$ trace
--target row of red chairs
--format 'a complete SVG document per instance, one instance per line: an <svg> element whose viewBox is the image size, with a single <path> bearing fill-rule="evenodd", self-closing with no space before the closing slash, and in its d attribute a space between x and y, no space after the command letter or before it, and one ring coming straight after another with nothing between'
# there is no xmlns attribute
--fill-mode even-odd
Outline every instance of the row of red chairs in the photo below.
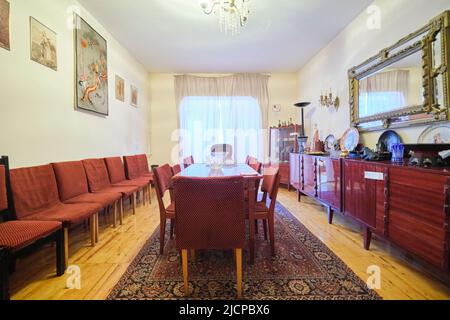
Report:
<svg viewBox="0 0 450 320"><path fill-rule="evenodd" d="M151 203L151 187L154 175L150 172L146 155L125 156L123 160L119 157L57 163L34 167L8 170L8 164L7 157L3 157L0 166L0 212L7 222L0 224L0 237L1 257L6 255L9 259L1 259L2 271L0 280L2 294L0 298L9 299L7 276L9 267L14 265L14 260L22 250L43 240L56 241L57 245L57 273L59 277L63 274L68 263L69 255L69 230L89 220L91 235L91 245L95 246L99 239L99 212L114 212L113 225L117 226L117 212L120 211L120 224L123 224L124 200L130 199L134 215L136 211L137 194L142 190L142 201L145 206L147 198Z"/></svg>

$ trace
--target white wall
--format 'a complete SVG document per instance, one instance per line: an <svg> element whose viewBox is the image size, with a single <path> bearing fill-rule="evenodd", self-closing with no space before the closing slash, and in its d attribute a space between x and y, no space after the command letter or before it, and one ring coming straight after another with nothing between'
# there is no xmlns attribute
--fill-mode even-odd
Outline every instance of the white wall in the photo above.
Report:
<svg viewBox="0 0 450 320"><path fill-rule="evenodd" d="M12 167L17 167L44 164L49 162L138 153L148 153L150 141L148 79L148 73L98 22L75 1L65 0L11 0L11 51L0 49L0 154L10 155ZM67 25L71 5L76 5L81 8L81 16L108 41L109 93L109 117L74 110L74 47L73 32ZM30 50L29 19L31 15L57 33L58 61L58 68L57 72L30 60ZM123 103L115 99L115 73L126 80L126 101ZM129 87L132 82L139 90L139 109L130 106L130 91Z"/></svg>
<svg viewBox="0 0 450 320"><path fill-rule="evenodd" d="M177 120L174 81L174 74L165 73L161 74L151 73L150 78L151 120L151 160L153 164L172 163L172 153L177 154L178 150L177 145L177 135L176 131L178 127ZM284 121L289 121L291 117L294 122L299 118L299 110L292 105L297 102L298 77L296 73L282 73L280 74L271 74L269 85L270 105L281 105L281 112L277 113L273 113L270 107L269 114L269 124L272 126L277 126L279 120ZM206 74L197 74L204 76ZM219 76L215 74L212 76Z"/></svg>
<svg viewBox="0 0 450 320"><path fill-rule="evenodd" d="M316 123L318 126L322 140L331 133L339 138L350 125L349 96L349 89L347 71L352 67L359 64L377 53L382 49L391 45L410 33L416 31L442 12L450 9L450 2L446 0L377 0L373 3L380 7L382 16L381 30L368 30L367 25L368 14L364 12L356 19L325 48L318 53L314 58L303 67L299 73L299 92L301 99L313 102L307 113L307 131L310 135ZM329 90L330 86L339 96L342 104L338 111L332 110L319 106L318 101L322 90ZM405 143L416 143L418 137L425 127L417 127L415 128L399 129L398 131ZM382 132L363 134L363 142L370 147L374 146Z"/></svg>

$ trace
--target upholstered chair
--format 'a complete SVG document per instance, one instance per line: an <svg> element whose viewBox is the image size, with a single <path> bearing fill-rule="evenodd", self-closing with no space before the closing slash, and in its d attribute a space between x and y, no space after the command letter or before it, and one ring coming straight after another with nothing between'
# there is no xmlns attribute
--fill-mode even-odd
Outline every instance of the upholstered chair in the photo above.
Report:
<svg viewBox="0 0 450 320"><path fill-rule="evenodd" d="M184 281L185 294L189 295L188 270L188 250L225 250L234 249L236 256L237 278L237 295L240 299L242 295L242 251L245 241L245 212L244 189L244 177L196 178L189 178L177 176L173 178L173 192L176 205L176 241L177 249L181 251Z"/></svg>
<svg viewBox="0 0 450 320"><path fill-rule="evenodd" d="M180 165L176 165L172 167L173 176L174 175L175 175L179 174L182 170L181 171L181 167Z"/></svg>
<svg viewBox="0 0 450 320"><path fill-rule="evenodd" d="M174 234L175 214L175 203L172 196L171 187L173 174L172 169L170 165L167 164L153 169L154 177L154 182L160 213L160 254L164 253L165 240L166 224L169 218L171 222L171 229L170 234L172 239ZM170 194L170 204L166 207L164 199L168 190Z"/></svg>
<svg viewBox="0 0 450 320"><path fill-rule="evenodd" d="M195 163L194 160L193 156L192 156L185 158L183 161L184 168L186 168L194 164Z"/></svg>

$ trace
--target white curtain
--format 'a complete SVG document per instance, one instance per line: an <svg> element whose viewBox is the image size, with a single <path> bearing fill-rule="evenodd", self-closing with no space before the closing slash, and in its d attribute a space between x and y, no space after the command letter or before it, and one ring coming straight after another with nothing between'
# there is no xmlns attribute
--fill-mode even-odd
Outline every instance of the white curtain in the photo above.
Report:
<svg viewBox="0 0 450 320"><path fill-rule="evenodd" d="M366 117L381 113L389 112L403 108L407 105L409 86L409 71L399 70L384 72L371 76L360 81L359 114L360 117Z"/></svg>
<svg viewBox="0 0 450 320"><path fill-rule="evenodd" d="M180 133L180 141L179 150L181 159L193 155L196 162L207 162L211 152L211 146L218 144L230 144L233 148L233 158L236 163L244 163L248 154L260 159L264 159L264 139L263 128L267 128L269 103L268 88L268 76L253 74L239 74L225 77L203 77L184 75L175 77L175 85Z"/></svg>

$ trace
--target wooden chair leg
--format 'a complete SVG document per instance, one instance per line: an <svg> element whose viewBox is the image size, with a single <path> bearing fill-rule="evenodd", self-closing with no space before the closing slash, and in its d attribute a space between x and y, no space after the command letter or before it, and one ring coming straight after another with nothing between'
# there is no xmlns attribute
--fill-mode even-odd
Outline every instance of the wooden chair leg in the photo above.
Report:
<svg viewBox="0 0 450 320"><path fill-rule="evenodd" d="M133 215L136 215L136 197L137 193L135 193L137 192L133 193L132 198L131 196L132 203Z"/></svg>
<svg viewBox="0 0 450 320"><path fill-rule="evenodd" d="M149 200L149 204L152 204L152 188L151 183L148 187L148 194Z"/></svg>
<svg viewBox="0 0 450 320"><path fill-rule="evenodd" d="M190 249L190 253L192 261L192 262L196 262L196 251L192 249L191 251Z"/></svg>
<svg viewBox="0 0 450 320"><path fill-rule="evenodd" d="M95 232L96 227L95 214L91 216L89 222L90 227L91 245L93 247L95 247L96 241L96 230Z"/></svg>
<svg viewBox="0 0 450 320"><path fill-rule="evenodd" d="M237 298L240 299L242 298L242 249L236 249L235 251L236 261L236 265L237 283Z"/></svg>
<svg viewBox="0 0 450 320"><path fill-rule="evenodd" d="M64 263L67 267L69 264L69 232L68 228L64 228L64 240L63 238L64 244Z"/></svg>
<svg viewBox="0 0 450 320"><path fill-rule="evenodd" d="M258 221L259 220L255 219L255 235L258 235L259 232L258 227Z"/></svg>
<svg viewBox="0 0 450 320"><path fill-rule="evenodd" d="M272 256L275 256L275 241L274 224L274 217L272 216L273 217L269 217L268 221L269 233L271 249L271 252Z"/></svg>
<svg viewBox="0 0 450 320"><path fill-rule="evenodd" d="M123 225L124 213L124 208L123 197L119 200L120 202L120 225Z"/></svg>
<svg viewBox="0 0 450 320"><path fill-rule="evenodd" d="M189 295L189 291L188 272L188 251L185 249L183 249L182 252L182 267L183 271L184 287L185 296L187 296Z"/></svg>
<svg viewBox="0 0 450 320"><path fill-rule="evenodd" d="M117 226L117 201L112 205L113 207L113 227L116 228Z"/></svg>
<svg viewBox="0 0 450 320"><path fill-rule="evenodd" d="M96 242L99 242L99 213L95 215L95 238Z"/></svg>
<svg viewBox="0 0 450 320"><path fill-rule="evenodd" d="M143 206L146 206L146 187L142 188L142 198Z"/></svg>
<svg viewBox="0 0 450 320"><path fill-rule="evenodd" d="M160 252L161 256L164 252L165 240L166 220L165 217L161 219L160 224Z"/></svg>
<svg viewBox="0 0 450 320"><path fill-rule="evenodd" d="M10 300L9 287L9 252L6 250L8 249L0 248L0 300Z"/></svg>
<svg viewBox="0 0 450 320"><path fill-rule="evenodd" d="M58 277L63 276L67 267L64 262L64 232L61 228L61 230L57 231L55 235L56 249L56 259L57 275Z"/></svg>
<svg viewBox="0 0 450 320"><path fill-rule="evenodd" d="M250 218L249 223L250 231L249 240L250 258L250 264L252 264L254 263L255 255L255 228L254 219Z"/></svg>
<svg viewBox="0 0 450 320"><path fill-rule="evenodd" d="M173 240L174 238L175 223L175 219L171 219L170 224L170 239Z"/></svg>

